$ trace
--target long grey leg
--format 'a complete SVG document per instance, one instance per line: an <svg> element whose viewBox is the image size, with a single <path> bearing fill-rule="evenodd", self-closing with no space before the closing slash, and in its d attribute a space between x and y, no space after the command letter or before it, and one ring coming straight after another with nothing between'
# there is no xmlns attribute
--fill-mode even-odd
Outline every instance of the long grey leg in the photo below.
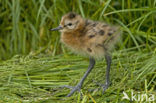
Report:
<svg viewBox="0 0 156 103"><path fill-rule="evenodd" d="M67 97L71 96L75 91L80 91L80 90L82 86L84 81L93 68L95 64L95 60L92 58L90 58L90 61L88 69L85 73L81 80L80 81L76 86L72 88L71 92L67 95ZM67 86L64 87L71 88L69 85L69 87Z"/></svg>
<svg viewBox="0 0 156 103"><path fill-rule="evenodd" d="M109 87L110 83L110 76L109 78L111 64L112 60L111 61L111 56L107 55L106 54L105 59L107 64L106 71L106 81L104 85L102 86L103 90L103 94L105 90Z"/></svg>
<svg viewBox="0 0 156 103"><path fill-rule="evenodd" d="M95 60L92 58L90 58L90 61L88 69L85 73L82 79L81 79L79 83L82 87L82 85L85 79L91 71L93 68L95 64Z"/></svg>

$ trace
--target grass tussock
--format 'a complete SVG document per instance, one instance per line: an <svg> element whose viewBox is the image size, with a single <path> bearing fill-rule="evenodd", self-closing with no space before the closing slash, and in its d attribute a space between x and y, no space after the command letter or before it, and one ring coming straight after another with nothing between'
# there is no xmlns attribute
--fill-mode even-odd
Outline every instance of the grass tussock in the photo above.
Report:
<svg viewBox="0 0 156 103"><path fill-rule="evenodd" d="M111 24L117 24L122 26L124 32L122 45L120 45L120 49L132 47L137 46L138 50L140 50L139 45L146 45L146 50L152 51L151 43L152 44L156 45L156 30L155 26L156 22L156 0L140 0L142 1L134 0L127 0L129 1L121 0L115 0L117 1L110 0L104 1L106 0L96 0L98 1L90 0L80 0L76 1L76 0L72 1L66 0L67 1L57 0L53 0L49 1L45 0L37 0L39 1L31 0L27 1L19 0L0 0L0 55L0 59L7 59L11 57L16 54L27 54L31 51L36 52L50 52L54 55L59 54L63 52L63 50L59 42L59 34L56 32L50 32L49 29L58 26L61 16L70 11L76 12L80 14L84 17L94 20L103 21L107 22Z"/></svg>

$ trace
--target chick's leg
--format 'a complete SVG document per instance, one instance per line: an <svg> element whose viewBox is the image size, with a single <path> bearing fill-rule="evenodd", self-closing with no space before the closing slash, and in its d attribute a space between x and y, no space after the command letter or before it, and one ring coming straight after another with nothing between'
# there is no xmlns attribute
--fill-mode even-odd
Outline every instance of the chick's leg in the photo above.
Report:
<svg viewBox="0 0 156 103"><path fill-rule="evenodd" d="M101 86L103 90L103 94L108 87L109 87L110 83L110 76L109 78L110 73L110 69L112 60L111 61L111 56L107 55L106 54L105 58L107 66L106 69L106 79L105 84L101 85Z"/></svg>
<svg viewBox="0 0 156 103"><path fill-rule="evenodd" d="M79 91L80 92L82 86L84 81L93 68L95 64L95 60L92 58L90 58L90 61L88 69L85 73L84 75L78 84L74 87L73 87L66 85L64 87L73 89L71 91L67 96L67 97L71 96L74 92Z"/></svg>

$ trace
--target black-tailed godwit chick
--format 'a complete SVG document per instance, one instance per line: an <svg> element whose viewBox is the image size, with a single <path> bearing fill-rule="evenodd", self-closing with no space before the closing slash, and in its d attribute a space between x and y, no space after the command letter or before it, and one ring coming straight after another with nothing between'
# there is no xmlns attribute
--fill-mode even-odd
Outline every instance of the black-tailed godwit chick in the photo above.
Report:
<svg viewBox="0 0 156 103"><path fill-rule="evenodd" d="M119 39L121 33L118 26L111 26L105 23L91 20L85 19L79 15L73 12L71 12L69 13L64 15L61 20L60 24L57 28L51 29L52 31L59 30L60 30L61 34L61 42L64 44L74 52L81 55L86 56L90 58L90 61L88 69L80 81L75 87L67 86L67 85L63 87L72 88L71 92L67 95L68 97L72 95L75 91L80 91L84 81L93 68L95 64L95 60L98 59L105 58L107 64L106 71L106 79L105 84L101 85L103 90L103 92L109 87L110 83L109 75L111 63L111 59L110 52L113 47Z"/></svg>

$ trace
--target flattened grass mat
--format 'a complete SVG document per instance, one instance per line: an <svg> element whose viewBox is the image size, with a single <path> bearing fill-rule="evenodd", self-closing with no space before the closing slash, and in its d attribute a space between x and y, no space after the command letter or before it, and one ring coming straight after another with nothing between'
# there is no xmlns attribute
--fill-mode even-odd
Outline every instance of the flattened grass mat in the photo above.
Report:
<svg viewBox="0 0 156 103"><path fill-rule="evenodd" d="M27 55L29 56L21 56L17 55L10 59L6 61L0 63L0 103L54 103L98 103L106 103L110 102L115 103L128 103L131 101L121 98L125 95L123 95L123 91L130 96L132 91L137 94L145 93L149 96L151 94L156 95L156 50L152 52L137 52L132 49L128 50L117 51L112 54L113 60L111 68L111 85L107 91L102 95L102 90L90 92L89 89L98 88L97 82L104 83L105 77L105 71L106 65L105 60L97 61L95 67L85 81L81 91L83 95L82 99L77 91L73 96L69 97L65 97L70 91L66 88L63 89L59 86L66 85L71 85L73 86L77 84L82 77L88 66L89 60L80 56L71 55L71 54L55 56L45 55L41 54L37 56ZM143 103L146 101L145 98L142 102Z"/></svg>

